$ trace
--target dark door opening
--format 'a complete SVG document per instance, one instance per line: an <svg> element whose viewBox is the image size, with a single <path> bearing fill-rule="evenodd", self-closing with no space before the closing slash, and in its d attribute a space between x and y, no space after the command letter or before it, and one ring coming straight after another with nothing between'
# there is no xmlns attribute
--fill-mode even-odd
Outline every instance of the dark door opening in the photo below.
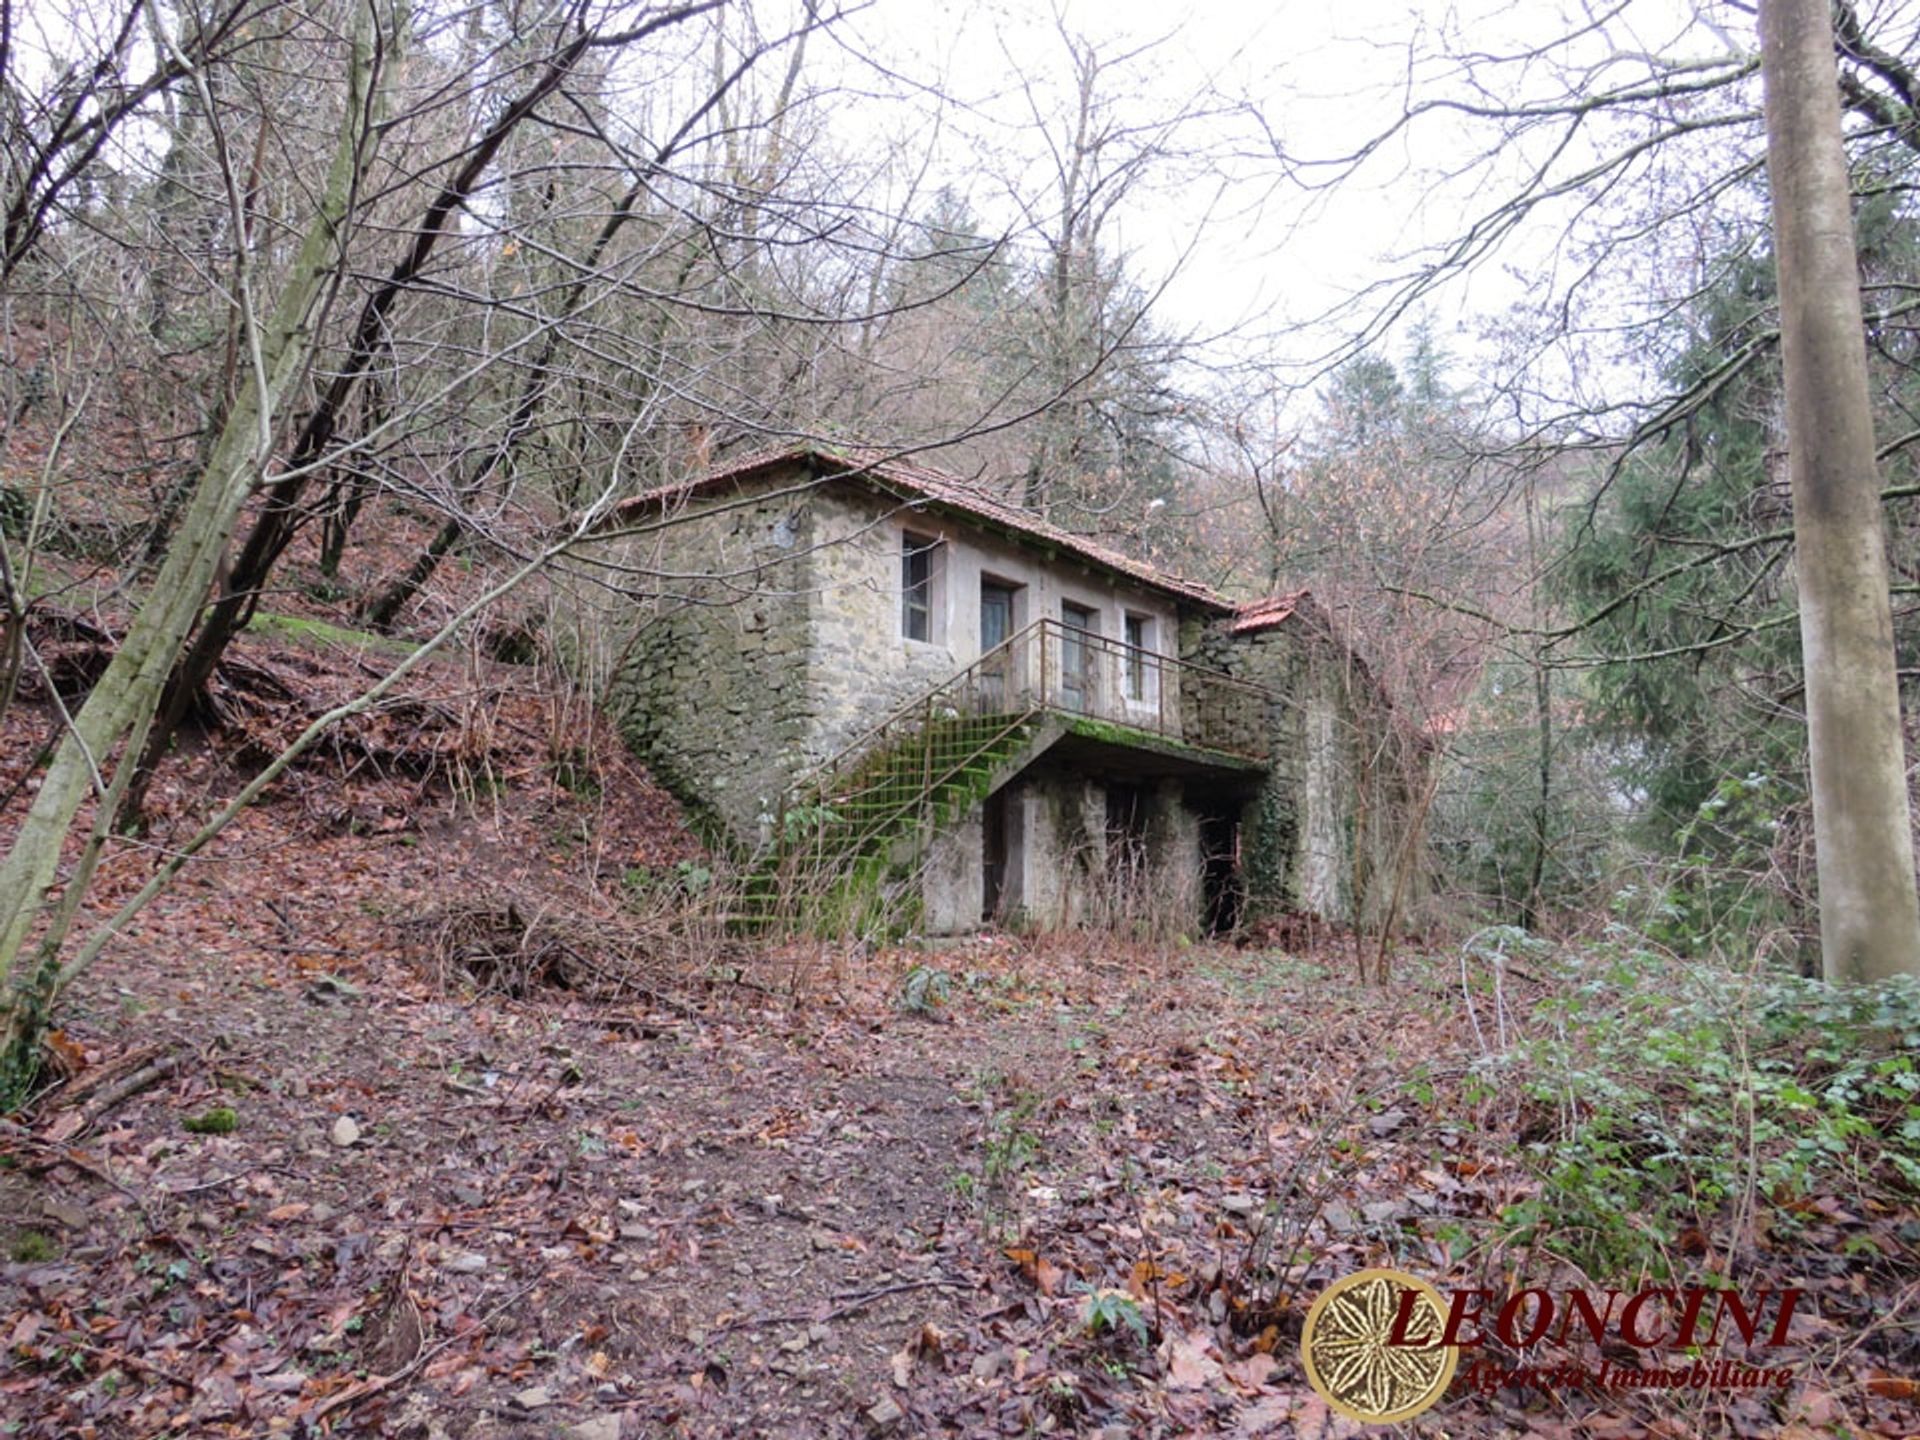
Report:
<svg viewBox="0 0 1920 1440"><path fill-rule="evenodd" d="M983 877L982 920L990 923L999 919L1006 899L1006 886L1011 848L1009 832L1009 808L1005 789L991 794L984 803L982 819L983 831Z"/></svg>
<svg viewBox="0 0 1920 1440"><path fill-rule="evenodd" d="M1202 885L1205 924L1209 934L1226 934L1237 928L1241 917L1242 895L1239 848L1240 830L1238 818L1231 814L1214 811L1202 814L1199 831L1202 865Z"/></svg>
<svg viewBox="0 0 1920 1440"><path fill-rule="evenodd" d="M1137 886L1145 871L1147 855L1148 799L1146 791L1137 785L1108 784L1106 791L1107 833L1107 856L1112 879L1123 888Z"/></svg>

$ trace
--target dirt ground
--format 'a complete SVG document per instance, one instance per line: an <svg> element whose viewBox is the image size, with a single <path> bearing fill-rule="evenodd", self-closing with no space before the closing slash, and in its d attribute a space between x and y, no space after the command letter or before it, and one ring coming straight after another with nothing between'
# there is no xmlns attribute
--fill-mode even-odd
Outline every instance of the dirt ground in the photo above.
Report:
<svg viewBox="0 0 1920 1440"><path fill-rule="evenodd" d="M461 995L400 958L265 954L239 942L160 948L106 970L74 1004L67 1033L76 1045L159 1047L187 1063L71 1144L18 1147L0 1185L0 1210L61 1252L5 1269L13 1374L1 1384L28 1435L289 1433L329 1419L340 1432L438 1436L1072 1433L1096 1419L1115 1433L1161 1433L1274 1405L1264 1383L1155 1393L1153 1347L1129 1332L1095 1339L1078 1322L1087 1286L1128 1287L1130 1264L1109 1271L1101 1257L1166 1254L1142 1226L1188 1227L1202 1209L1227 1233L1266 1201L1252 1115L1229 1113L1204 1081L1232 1052L1214 1010L1158 1001L1159 984L1123 991L1083 957L1023 957L1002 946L942 957L962 991L931 1015L902 1013L877 985L822 970L790 994L719 980L697 1006L604 1005ZM276 904L320 943L359 928L318 898L285 893ZM1261 973L1245 956L1192 954L1216 1000ZM1116 1062L1107 1037L1132 1006L1153 1006L1151 1044L1132 1034ZM222 1106L235 1113L231 1134L187 1134L181 1126ZM1180 1176L1205 1153L1233 1161L1221 1169L1185 1190ZM1234 1186L1223 1210L1200 1198L1214 1184ZM1024 959L1058 979L1023 979ZM614 1418L624 1430L568 1429Z"/></svg>
<svg viewBox="0 0 1920 1440"><path fill-rule="evenodd" d="M687 944L624 918L634 895L698 881L702 854L666 799L598 740L591 786L555 766L539 695L444 677L438 704L484 703L489 744L410 773L366 763L407 749L383 731L294 775L214 846L66 1000L60 1048L73 1074L0 1132L0 1434L39 1437L355 1435L417 1438L980 1435L1326 1436L1358 1433L1308 1387L1296 1352L1302 1310L1328 1281L1369 1264L1395 1263L1437 1276L1521 1274L1497 1217L1538 1188L1516 1141L1527 1121L1503 1096L1462 1084L1478 1051L1449 964L1406 957L1391 988L1354 984L1348 941L1158 948L1089 934L928 950ZM1920 1430L1910 1396L1855 1401L1810 1368L1795 1388L1761 1397L1609 1399L1529 1391L1455 1395L1410 1428L1433 1435L1806 1435ZM179 815L231 790L245 767L203 747L163 771L150 834L115 851L91 906L96 916L139 884ZM510 956L464 965L449 916L511 914L524 972L501 994ZM623 983L580 988L581 971L535 966L598 933L623 935ZM9 716L0 783L21 778L45 715ZM1873 1304L1835 1263L1832 1306Z"/></svg>

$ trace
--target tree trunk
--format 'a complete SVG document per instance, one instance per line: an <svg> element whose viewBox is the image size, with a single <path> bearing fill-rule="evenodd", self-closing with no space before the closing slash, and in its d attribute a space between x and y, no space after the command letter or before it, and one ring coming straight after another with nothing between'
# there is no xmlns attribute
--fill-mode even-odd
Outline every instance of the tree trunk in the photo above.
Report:
<svg viewBox="0 0 1920 1440"><path fill-rule="evenodd" d="M581 59L602 45L631 42L712 10L720 0L692 0L678 7L649 13L636 29L616 37L600 37L584 29L547 57L525 91L504 107L462 156L460 165L425 210L404 256L365 300L344 357L296 433L282 474L266 491L261 512L244 541L219 593L168 682L128 804L138 809L153 770L204 691L228 645L252 619L260 595L308 510L302 501L315 465L334 445L349 402L385 345L390 313L425 271L434 253L514 130L573 75ZM678 146L693 123L690 119L671 142ZM735 80L747 69L746 61L732 75ZM530 387L545 384L537 374Z"/></svg>
<svg viewBox="0 0 1920 1440"><path fill-rule="evenodd" d="M1920 934L1888 586L1847 166L1842 144L1833 21L1829 0L1762 0L1760 22L1771 187L1780 298L1791 484L1807 701L1823 967L1829 981L1869 980L1920 972Z"/></svg>
<svg viewBox="0 0 1920 1440"><path fill-rule="evenodd" d="M407 570L368 604L362 614L362 623L369 629L383 633L388 632L401 611L418 593L432 576L440 561L461 538L464 528L459 516L450 516L428 546Z"/></svg>
<svg viewBox="0 0 1920 1440"><path fill-rule="evenodd" d="M332 448L349 401L384 343L390 313L423 272L459 208L465 204L511 132L566 80L594 40L583 31L548 58L529 87L504 109L464 155L462 163L426 209L405 254L364 303L344 357L297 432L281 475L266 489L264 503L215 600L168 681L129 803L136 808L143 803L145 784L207 684L230 642L251 620L265 583L294 536L304 512L301 502L316 463ZM695 11L693 6L649 22L654 29Z"/></svg>
<svg viewBox="0 0 1920 1440"><path fill-rule="evenodd" d="M1544 909L1544 886L1551 831L1553 795L1553 735L1550 680L1541 643L1536 643L1533 659L1536 755L1536 784L1532 808L1532 849L1526 886L1519 910L1519 922L1524 929L1539 929Z"/></svg>
<svg viewBox="0 0 1920 1440"><path fill-rule="evenodd" d="M0 1081L16 1091L28 1078L52 995L46 971L57 964L58 927L39 940L32 964L17 964L56 873L66 836L90 791L107 812L94 820L96 833L111 823L111 810L122 800L134 754L123 755L114 784L103 785L102 769L129 735L135 753L156 711L162 688L211 588L241 512L270 456L282 402L307 367L315 338L312 314L341 258L348 210L377 109L367 98L391 67L376 67L369 6L357 8L345 116L322 198L270 319L258 328L251 382L241 389L197 483L156 580L109 665L80 708L49 765L40 789L0 868Z"/></svg>

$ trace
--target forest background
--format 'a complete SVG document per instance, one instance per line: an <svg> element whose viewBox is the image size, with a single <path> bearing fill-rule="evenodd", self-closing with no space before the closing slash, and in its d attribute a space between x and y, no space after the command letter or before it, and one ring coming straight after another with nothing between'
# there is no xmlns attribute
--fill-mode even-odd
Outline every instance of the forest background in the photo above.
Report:
<svg viewBox="0 0 1920 1440"><path fill-rule="evenodd" d="M1400 934L1351 947L1368 978L1387 980L1389 944L1457 959L1468 996L1549 954L1604 988L1612 1024L1567 1064L1614 1087L1550 1148L1548 1194L1592 1232L1583 1264L1633 1264L1626 1215L1682 1251L1692 1215L1656 1199L1683 1174L1691 1204L1754 1212L1869 1177L1905 1197L1916 1182L1912 986L1829 993L1817 986L1819 913L1766 133L1755 13L1740 3L1414 9L1155 24L1146 11L732 3L102 3L0 4L0 574L6 605L0 710L38 727L9 779L0 922L8 1026L0 1082L10 1102L43 1093L61 1005L197 853L339 727L380 719L442 652L548 667L559 717L591 713L615 656L580 625L610 600L656 605L686 586L666 525L648 566L610 569L576 541L624 497L746 452L811 439L923 457L1072 529L1244 598L1309 589L1394 697L1393 743L1423 756L1432 882ZM1916 342L1920 11L1840 2L1832 10L1900 689L1910 750L1920 646ZM365 677L251 750L243 784L211 801L164 780L167 759L235 728L245 637L274 633L360 645ZM1701 1027L1649 1059L1645 1026L1681 985ZM1704 1045L1742 1077L1712 1094L1660 1067ZM1676 1084L1688 1119L1651 1151L1628 1135ZM1800 1042L1814 1068L1754 1068L1749 1047ZM1745 1116L1744 1170L1700 1139ZM133 855L142 870L103 907L89 882ZM553 721L552 775L579 762ZM922 968L909 1009L945 993ZM1911 1238L1874 1253L1904 1275Z"/></svg>

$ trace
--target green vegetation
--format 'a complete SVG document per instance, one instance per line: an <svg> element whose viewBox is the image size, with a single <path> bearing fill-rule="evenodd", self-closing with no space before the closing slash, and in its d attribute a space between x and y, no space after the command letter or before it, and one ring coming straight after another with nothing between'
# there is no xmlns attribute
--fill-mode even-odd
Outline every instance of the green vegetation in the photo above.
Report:
<svg viewBox="0 0 1920 1440"><path fill-rule="evenodd" d="M233 1133L238 1127L238 1119L236 1111L229 1107L213 1107L200 1115L184 1119L182 1123L184 1129L189 1133L207 1135L223 1135Z"/></svg>
<svg viewBox="0 0 1920 1440"><path fill-rule="evenodd" d="M1220 753L1193 746L1164 734L1144 730L1084 715L1062 716L1067 732L1082 738L1110 743L1132 749L1156 750L1163 753L1192 756L1212 764L1220 764Z"/></svg>
<svg viewBox="0 0 1920 1440"><path fill-rule="evenodd" d="M23 1264L43 1263L58 1257L59 1247L48 1235L36 1230L25 1230L17 1233L8 1248L9 1257L14 1263Z"/></svg>
<svg viewBox="0 0 1920 1440"><path fill-rule="evenodd" d="M1625 887L1614 899L1615 910L1652 940L1681 955L1732 953L1794 924L1796 917L1787 897L1761 879L1795 798L1785 783L1769 775L1755 772L1721 779L1673 839L1674 855L1653 885Z"/></svg>
<svg viewBox="0 0 1920 1440"><path fill-rule="evenodd" d="M951 978L945 970L917 964L908 969L902 980L898 1002L899 1008L911 1014L936 1014L950 1002L952 986Z"/></svg>
<svg viewBox="0 0 1920 1440"><path fill-rule="evenodd" d="M1041 1097L1033 1091L1015 1090L1011 1105L995 1114L985 1139L982 1170L984 1180L989 1187L1002 1187L1035 1161L1042 1149L1040 1135L1030 1126L1040 1106Z"/></svg>
<svg viewBox="0 0 1920 1440"><path fill-rule="evenodd" d="M602 793L602 783L596 766L586 746L555 747L549 757L549 769L556 784L578 798L589 800L598 799Z"/></svg>
<svg viewBox="0 0 1920 1440"><path fill-rule="evenodd" d="M374 651L397 657L410 656L416 647L410 643L385 636L338 626L315 619L262 612L254 614L247 627L248 631L297 644L326 644L359 651Z"/></svg>
<svg viewBox="0 0 1920 1440"><path fill-rule="evenodd" d="M820 782L831 787L831 797L819 794L784 811L777 842L746 878L735 926L752 932L787 923L811 933L886 938L908 933L919 920L921 899L914 877L912 852L928 830L949 822L986 798L995 777L1031 744L1036 730L1030 717L949 715L914 727L863 756L850 773L838 773Z"/></svg>
<svg viewBox="0 0 1920 1440"><path fill-rule="evenodd" d="M1144 1347L1151 1343L1149 1325L1137 1301L1127 1293L1112 1288L1091 1291L1086 1298L1082 1321L1086 1333L1091 1336L1130 1334Z"/></svg>
<svg viewBox="0 0 1920 1440"><path fill-rule="evenodd" d="M690 859L683 859L663 871L642 865L628 867L622 875L622 887L634 901L652 901L667 897L682 900L693 899L705 894L714 882L714 871L710 866Z"/></svg>
<svg viewBox="0 0 1920 1440"><path fill-rule="evenodd" d="M1556 658L1576 663L1556 673L1555 806L1548 890L1565 909L1581 909L1592 894L1593 867L1580 839L1598 828L1636 844L1671 875L1642 888L1647 933L1689 955L1789 935L1810 961L1813 877L1805 696L1791 515L1779 432L1782 387L1774 252L1747 233L1727 232L1706 262L1700 287L1653 339L1649 357L1672 392L1698 395L1682 420L1648 431L1596 495L1557 508L1558 559L1544 570L1543 598L1592 623ZM1902 183L1879 174L1863 187L1855 212L1860 266L1869 312L1905 286L1920 241ZM1877 422L1890 434L1904 433L1920 393L1908 338L1868 323ZM1896 580L1909 574L1919 532L1912 497L1916 473L1913 448L1894 444L1881 461L1886 534ZM1920 615L1901 595L1893 616L1906 708L1911 711ZM1581 767L1607 772L1610 810L1568 811ZM1509 807L1482 804L1474 817L1479 833L1507 836L1524 827ZM1527 688L1522 677L1507 676L1509 701ZM1527 769L1522 744L1512 767Z"/></svg>
<svg viewBox="0 0 1920 1440"><path fill-rule="evenodd" d="M27 492L7 485L0 485L0 537L17 540L25 537L29 529L35 501Z"/></svg>
<svg viewBox="0 0 1920 1440"><path fill-rule="evenodd" d="M1756 965L1738 971L1715 962L1681 963L1626 931L1568 955L1556 962L1561 986L1535 1016L1547 1025L1495 1065L1524 1097L1520 1133L1525 1157L1542 1182L1539 1193L1500 1212L1505 1237L1560 1255L1597 1277L1672 1274L1678 1254L1707 1235L1715 1246L1745 1243L1738 1230L1762 1210L1774 1230L1792 1229L1820 1196L1846 1196L1849 1204L1912 1203L1920 1188L1920 985L1907 982L1839 989Z"/></svg>
<svg viewBox="0 0 1920 1440"><path fill-rule="evenodd" d="M983 1073L972 1089L972 1099L986 1112L981 1132L981 1152L978 1174L958 1174L951 1183L958 1196L977 1205L983 1227L1006 1238L1018 1238L1019 1227L1016 1209L1011 1203L1010 1190L1017 1179L1041 1160L1044 1148L1035 1122L1044 1100L1040 1093L1003 1075Z"/></svg>

